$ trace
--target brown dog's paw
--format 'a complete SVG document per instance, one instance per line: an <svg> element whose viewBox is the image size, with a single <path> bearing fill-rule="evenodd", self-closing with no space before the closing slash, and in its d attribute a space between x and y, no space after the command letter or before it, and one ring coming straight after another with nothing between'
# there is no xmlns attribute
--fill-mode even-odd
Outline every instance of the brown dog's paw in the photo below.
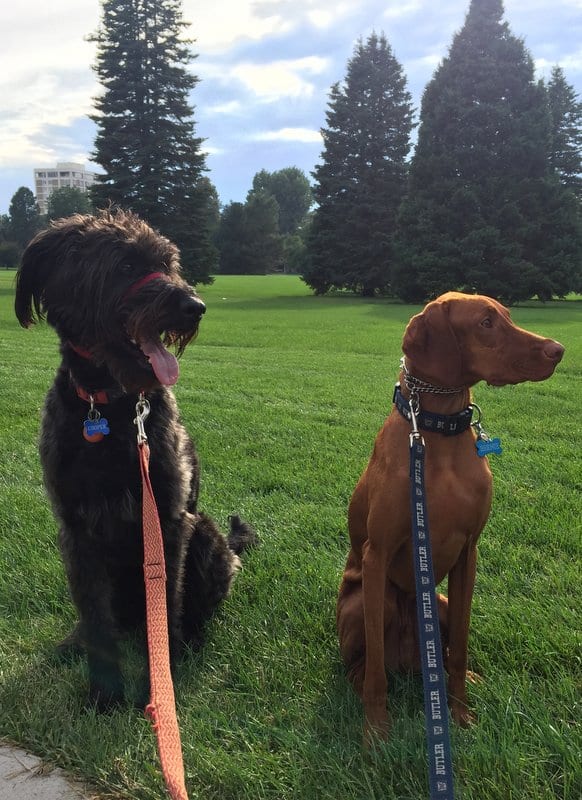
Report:
<svg viewBox="0 0 582 800"><path fill-rule="evenodd" d="M467 705L457 700L451 700L450 705L451 717L456 724L463 728L467 728L476 723L477 719L476 714L469 709Z"/></svg>
<svg viewBox="0 0 582 800"><path fill-rule="evenodd" d="M372 714L368 714L364 723L363 742L363 747L368 750L378 743L383 741L387 741L389 737L390 727L390 721L389 716L386 710L382 711L378 710Z"/></svg>

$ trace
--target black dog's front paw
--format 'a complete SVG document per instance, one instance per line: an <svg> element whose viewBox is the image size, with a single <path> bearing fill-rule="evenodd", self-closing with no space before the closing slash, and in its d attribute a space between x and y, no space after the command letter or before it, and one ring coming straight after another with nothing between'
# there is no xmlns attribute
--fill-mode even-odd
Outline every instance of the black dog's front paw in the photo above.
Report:
<svg viewBox="0 0 582 800"><path fill-rule="evenodd" d="M89 694L87 705L89 708L93 708L99 713L108 713L121 705L124 700L124 696L123 689L119 687L112 688L101 685L90 685Z"/></svg>
<svg viewBox="0 0 582 800"><path fill-rule="evenodd" d="M117 661L106 662L93 658L89 655L89 693L88 704L101 713L109 712L124 702L124 686L122 674Z"/></svg>

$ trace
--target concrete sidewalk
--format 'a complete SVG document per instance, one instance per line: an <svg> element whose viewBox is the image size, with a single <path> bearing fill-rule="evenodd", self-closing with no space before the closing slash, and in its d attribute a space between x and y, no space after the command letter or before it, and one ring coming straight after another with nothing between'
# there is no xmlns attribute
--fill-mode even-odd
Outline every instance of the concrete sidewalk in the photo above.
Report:
<svg viewBox="0 0 582 800"><path fill-rule="evenodd" d="M49 767L41 760L23 750L0 743L0 800L85 800L96 799L97 795L86 793L85 789L81 784L68 780L62 770Z"/></svg>

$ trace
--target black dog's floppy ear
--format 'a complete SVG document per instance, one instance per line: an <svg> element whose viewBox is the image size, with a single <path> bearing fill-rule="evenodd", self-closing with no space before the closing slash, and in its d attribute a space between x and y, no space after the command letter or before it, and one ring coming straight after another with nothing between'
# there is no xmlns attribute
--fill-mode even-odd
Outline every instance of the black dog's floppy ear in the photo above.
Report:
<svg viewBox="0 0 582 800"><path fill-rule="evenodd" d="M421 313L414 316L407 325L403 341L403 351L408 360L411 373L438 386L456 388L462 385L462 357L459 345L449 319L449 305L447 301L438 299L429 303Z"/></svg>
<svg viewBox="0 0 582 800"><path fill-rule="evenodd" d="M20 324L24 327L28 327L43 318L43 295L46 283L54 267L55 252L50 243L52 230L46 230L36 235L24 251L16 279L15 312Z"/></svg>

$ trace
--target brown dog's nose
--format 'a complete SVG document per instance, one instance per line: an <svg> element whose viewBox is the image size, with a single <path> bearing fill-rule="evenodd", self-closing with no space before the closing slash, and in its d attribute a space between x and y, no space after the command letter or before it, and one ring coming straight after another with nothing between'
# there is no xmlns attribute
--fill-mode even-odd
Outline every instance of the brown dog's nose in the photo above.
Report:
<svg viewBox="0 0 582 800"><path fill-rule="evenodd" d="M549 340L544 346L543 351L546 356L551 360L557 363L561 360L566 349L557 341Z"/></svg>
<svg viewBox="0 0 582 800"><path fill-rule="evenodd" d="M198 319L206 312L206 307L203 301L197 297L189 297L183 299L180 305L180 310L183 315L187 317L191 317L193 319Z"/></svg>

